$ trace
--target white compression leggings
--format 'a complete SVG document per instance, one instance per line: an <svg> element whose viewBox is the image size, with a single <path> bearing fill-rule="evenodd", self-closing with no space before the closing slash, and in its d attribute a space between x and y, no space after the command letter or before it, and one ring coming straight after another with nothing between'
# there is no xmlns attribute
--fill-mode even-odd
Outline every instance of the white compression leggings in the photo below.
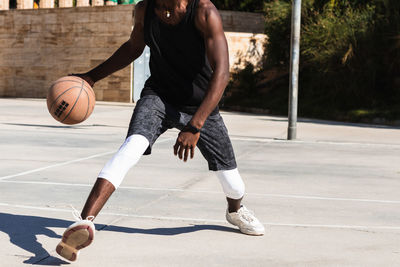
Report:
<svg viewBox="0 0 400 267"><path fill-rule="evenodd" d="M119 149L117 153L109 160L101 171L98 177L106 179L113 184L116 189L119 187L129 169L135 165L139 160L147 148L149 144L148 140L144 136L135 134L128 137ZM239 199L243 197L245 191L245 187L242 179L236 167L236 169L230 170L223 170L215 172L222 186L224 192L227 197L233 199Z"/></svg>

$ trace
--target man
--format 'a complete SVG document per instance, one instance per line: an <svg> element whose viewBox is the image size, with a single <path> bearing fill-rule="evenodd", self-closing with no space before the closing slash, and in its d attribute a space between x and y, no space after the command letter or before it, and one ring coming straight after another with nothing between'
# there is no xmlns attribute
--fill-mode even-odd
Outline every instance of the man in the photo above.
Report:
<svg viewBox="0 0 400 267"><path fill-rule="evenodd" d="M175 127L180 131L173 149L174 154L184 161L194 157L196 145L208 163L209 169L215 172L221 183L227 198L228 205L226 216L228 222L239 227L241 232L252 235L264 235L264 226L241 203L244 193L244 185L237 168L233 149L225 126L217 106L228 82L229 76L228 50L221 19L217 10L210 0L145 0L136 4L134 28L129 39L106 61L87 73L79 75L92 85L99 80L128 65L141 55L146 44L151 50L150 65L151 76L146 82L140 99L137 103L130 123L126 140L119 150L101 171L81 213L81 220L70 226L64 233L63 238L56 250L60 255L69 260L75 260L79 250L89 245L94 238L94 226L92 222L115 189L119 186L128 170L135 165L143 154L150 154L152 146L158 137L168 129Z"/></svg>

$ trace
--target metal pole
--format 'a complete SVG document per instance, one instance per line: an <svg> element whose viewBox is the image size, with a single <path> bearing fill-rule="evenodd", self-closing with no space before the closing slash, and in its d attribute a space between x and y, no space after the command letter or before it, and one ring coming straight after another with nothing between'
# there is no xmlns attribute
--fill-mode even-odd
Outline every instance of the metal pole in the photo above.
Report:
<svg viewBox="0 0 400 267"><path fill-rule="evenodd" d="M290 69L289 95L289 107L288 118L289 122L288 129L288 140L292 140L296 139L297 131L297 121L298 99L298 86L299 64L300 31L301 21L301 0L293 0L292 6L291 39Z"/></svg>

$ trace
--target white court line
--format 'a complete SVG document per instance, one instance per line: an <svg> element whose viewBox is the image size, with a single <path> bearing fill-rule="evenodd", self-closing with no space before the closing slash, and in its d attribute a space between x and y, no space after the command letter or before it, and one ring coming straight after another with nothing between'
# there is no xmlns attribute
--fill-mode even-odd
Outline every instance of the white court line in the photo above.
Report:
<svg viewBox="0 0 400 267"><path fill-rule="evenodd" d="M39 168L28 171L23 172L11 175L0 177L0 180L3 180L20 176L37 172L48 169L52 168L66 165L82 161L86 160L103 156L111 154L117 152L114 150L112 151L101 153L86 157L68 161L55 164Z"/></svg>
<svg viewBox="0 0 400 267"><path fill-rule="evenodd" d="M364 230L400 230L400 226L376 226L354 225L338 225L310 224L299 224L268 222L263 222L261 223L267 226L275 226L294 227L317 228L345 229ZM211 223L209 222L216 223L227 224L226 220L210 219L200 218L196 218L165 216L139 215L107 212L102 212L102 215L116 216L136 218L152 219L159 220L182 221L192 222ZM4 203L0 203L0 206L24 209L50 211L71 213L72 211L68 209L52 208L13 204Z"/></svg>
<svg viewBox="0 0 400 267"><path fill-rule="evenodd" d="M293 141L281 140L272 139L258 138L251 138L231 137L231 140L242 141L248 141L268 143L289 143L287 144L293 143L316 144L322 144L345 145L355 145L378 146L389 147L393 148L393 146L400 146L396 144L389 145L383 144L359 143L345 143L335 142L315 141L309 142L311 141L291 140ZM115 153L117 151L115 150L106 152L90 156L69 161L43 167L11 175L0 177L0 180L4 180L37 172L51 168L62 166L82 161L103 156ZM171 140L175 138L168 138L155 143L162 143Z"/></svg>
<svg viewBox="0 0 400 267"><path fill-rule="evenodd" d="M317 140L313 141L299 140L288 140L280 139L268 138L246 137L239 137L231 136L230 139L236 141L248 141L252 142L271 143L281 143L294 144L292 143L301 144L314 144L335 145L342 145L347 146L345 145L354 146L363 146L384 147L382 148L388 147L386 148L400 147L400 144L390 144L368 143L346 142L341 142Z"/></svg>
<svg viewBox="0 0 400 267"><path fill-rule="evenodd" d="M246 193L247 196L252 196L283 198L305 199L316 200L341 201L366 202L388 204L400 204L400 201L396 200L369 199L351 198L326 197L318 196L295 195L289 194L280 194L258 193ZM150 191L159 191L182 192L192 193L211 194L222 194L222 191L195 190L180 189L178 188L161 188L143 187L125 186L121 186L117 189L139 190ZM94 184L66 183L49 182L31 181L16 181L12 180L10 181L4 180L6 181L0 181L0 183L30 184L41 185L69 186L82 187L92 187Z"/></svg>
<svg viewBox="0 0 400 267"><path fill-rule="evenodd" d="M35 169L11 175L0 177L0 180L3 180L8 179L33 173L52 168L66 165L82 161L99 157L115 153L117 151L115 150L107 152L101 153L86 157L68 161L55 164ZM172 138L168 138L168 139L161 140L156 142L157 143L161 143L172 140Z"/></svg>

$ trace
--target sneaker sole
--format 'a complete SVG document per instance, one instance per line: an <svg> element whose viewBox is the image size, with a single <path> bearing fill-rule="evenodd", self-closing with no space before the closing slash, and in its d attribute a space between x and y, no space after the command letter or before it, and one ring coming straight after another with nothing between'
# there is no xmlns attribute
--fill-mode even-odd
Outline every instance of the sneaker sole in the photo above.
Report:
<svg viewBox="0 0 400 267"><path fill-rule="evenodd" d="M232 225L238 227L239 231L244 234L255 236L261 236L265 234L265 230L261 232L253 231L246 231L245 229L241 229L238 225L234 224L226 215L226 220Z"/></svg>
<svg viewBox="0 0 400 267"><path fill-rule="evenodd" d="M78 249L79 250L90 245L92 243L94 236L94 230L90 226L86 225L79 225L66 231L63 235L62 241L57 245L56 250L57 253L64 258L70 261L75 261L79 253Z"/></svg>
<svg viewBox="0 0 400 267"><path fill-rule="evenodd" d="M265 232L257 232L247 231L239 228L240 231L245 234L255 236L261 236L265 234Z"/></svg>

